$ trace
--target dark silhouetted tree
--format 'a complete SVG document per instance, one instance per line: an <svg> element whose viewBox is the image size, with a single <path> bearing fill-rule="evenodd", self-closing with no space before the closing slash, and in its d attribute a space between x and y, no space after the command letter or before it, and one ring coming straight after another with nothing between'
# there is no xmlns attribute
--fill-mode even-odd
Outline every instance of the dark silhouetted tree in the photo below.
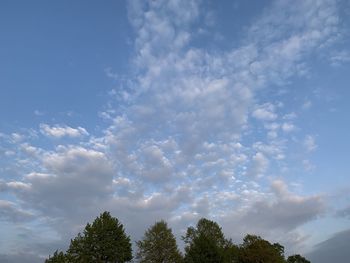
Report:
<svg viewBox="0 0 350 263"><path fill-rule="evenodd" d="M311 263L310 261L303 257L298 254L297 255L293 255L288 257L287 262L288 263Z"/></svg>
<svg viewBox="0 0 350 263"><path fill-rule="evenodd" d="M248 235L244 238L243 243L240 247L239 258L239 263L285 263L284 256L284 247L277 243L273 244L265 240L258 236L252 235Z"/></svg>
<svg viewBox="0 0 350 263"><path fill-rule="evenodd" d="M229 260L234 258L233 251L234 248L232 242L226 240L223 233L221 228L216 222L203 218L198 221L198 222L195 228L191 227L188 228L186 234L183 238L186 245L185 250L185 262L192 263L203 262L201 263L212 262L212 263L219 262L227 262L231 262Z"/></svg>
<svg viewBox="0 0 350 263"><path fill-rule="evenodd" d="M130 261L132 258L132 250L129 236L126 235L122 224L118 220L117 218L111 217L110 212L105 212L96 218L92 224L87 224L82 234L79 233L77 237L73 239L67 252L67 257L69 262L81 262L88 263L86 262L107 263L120 263Z"/></svg>
<svg viewBox="0 0 350 263"><path fill-rule="evenodd" d="M66 256L62 251L60 252L59 252L56 250L51 258L51 256L49 256L49 258L45 260L45 263L68 263Z"/></svg>
<svg viewBox="0 0 350 263"><path fill-rule="evenodd" d="M178 248L176 243L176 239L173 234L171 230L164 221L156 222L156 223L146 231L142 240L136 242L138 247L138 251L136 257L140 263L179 263L183 261L182 256Z"/></svg>
<svg viewBox="0 0 350 263"><path fill-rule="evenodd" d="M164 221L157 222L152 226L146 230L142 240L136 242L138 249L136 256L137 262L144 263L258 263L309 263L311 262L299 255L292 255L286 260L284 256L284 247L278 243L272 243L255 235L246 235L242 243L238 246L231 241L226 239L221 228L216 222L203 218L198 221L195 227L189 227L186 232L185 236L182 237L185 243L185 256L183 258L177 246L175 238L171 230ZM78 234L71 242L66 254L57 251L44 262L46 263L122 263L132 260L132 254L130 237L126 235L123 226L117 219L111 216L108 212L104 212L97 217L92 224L87 224L83 232Z"/></svg>
<svg viewBox="0 0 350 263"><path fill-rule="evenodd" d="M226 263L238 263L239 257L239 248L237 245L233 244L232 240L228 240L225 245L224 247L223 258L223 262Z"/></svg>
<svg viewBox="0 0 350 263"><path fill-rule="evenodd" d="M216 222L203 218L201 218L197 223L196 227L189 227L187 230L186 235L182 237L186 245L187 244L191 244L197 237L201 236L211 240L219 247L224 247L224 246L226 242L224 235L221 228Z"/></svg>
<svg viewBox="0 0 350 263"><path fill-rule="evenodd" d="M199 236L194 237L191 243L186 247L185 262L188 263L219 263L223 262L223 254L221 248L217 246L217 245L214 240L209 238L202 234L197 235Z"/></svg>

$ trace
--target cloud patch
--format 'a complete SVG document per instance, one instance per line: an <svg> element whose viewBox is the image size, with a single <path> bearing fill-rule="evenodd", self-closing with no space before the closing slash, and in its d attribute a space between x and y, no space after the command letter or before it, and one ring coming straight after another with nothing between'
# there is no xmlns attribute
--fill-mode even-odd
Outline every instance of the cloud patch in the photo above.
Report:
<svg viewBox="0 0 350 263"><path fill-rule="evenodd" d="M236 211L226 214L221 219L225 228L232 236L238 240L247 233L256 233L268 238L284 243L290 249L295 249L296 246L302 246L305 239L301 237L297 230L299 226L316 219L324 213L326 208L325 201L320 195L310 196L301 196L290 192L285 182L280 180L276 180L271 183L271 187L270 191L260 194L256 191L246 191L240 207Z"/></svg>
<svg viewBox="0 0 350 263"><path fill-rule="evenodd" d="M339 217L341 217L350 219L350 206L348 206L344 208L337 211L336 214Z"/></svg>
<svg viewBox="0 0 350 263"><path fill-rule="evenodd" d="M252 116L255 118L260 120L271 121L275 120L277 118L277 114L275 112L275 106L270 103L265 103L253 111Z"/></svg>
<svg viewBox="0 0 350 263"><path fill-rule="evenodd" d="M26 221L33 218L33 214L30 213L18 208L16 204L12 202L10 202L6 200L0 200L0 219L7 221L13 222L17 222L15 223Z"/></svg>
<svg viewBox="0 0 350 263"><path fill-rule="evenodd" d="M303 142L305 149L309 152L311 152L317 149L317 145L314 137L315 136L307 135L304 140L304 144Z"/></svg>
<svg viewBox="0 0 350 263"><path fill-rule="evenodd" d="M51 126L47 124L40 124L40 130L43 135L54 138L70 137L77 138L75 137L80 137L85 135L89 135L89 133L85 129L81 127L73 128L69 126L65 125L57 125Z"/></svg>

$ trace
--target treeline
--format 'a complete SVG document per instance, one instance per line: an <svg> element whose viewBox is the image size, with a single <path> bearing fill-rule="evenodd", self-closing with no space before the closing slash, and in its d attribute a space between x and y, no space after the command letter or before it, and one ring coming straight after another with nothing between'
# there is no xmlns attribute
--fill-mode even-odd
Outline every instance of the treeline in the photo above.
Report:
<svg viewBox="0 0 350 263"><path fill-rule="evenodd" d="M285 258L284 253L284 247L278 243L271 243L258 236L252 235L246 235L243 240L242 244L236 245L230 239L226 239L221 228L216 222L203 218L198 221L196 227L188 227L186 234L182 238L185 243L185 251L183 255L177 246L175 237L165 221L161 221L157 222L146 231L142 240L136 242L137 247L134 262L147 263L311 263L300 255L295 255ZM57 251L44 262L46 263L118 263L129 262L133 260L131 243L130 238L125 232L123 225L119 222L117 218L112 217L109 212L105 212L96 218L92 224L87 224L83 232L78 234L71 242L69 248L65 253Z"/></svg>

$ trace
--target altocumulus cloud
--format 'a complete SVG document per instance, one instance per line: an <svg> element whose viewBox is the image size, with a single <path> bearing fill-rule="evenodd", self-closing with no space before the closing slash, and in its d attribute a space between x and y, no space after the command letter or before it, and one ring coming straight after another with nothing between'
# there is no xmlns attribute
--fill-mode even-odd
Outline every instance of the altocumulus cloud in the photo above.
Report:
<svg viewBox="0 0 350 263"><path fill-rule="evenodd" d="M57 138L66 137L64 136L73 137L79 137L84 135L88 135L88 133L84 128L80 127L74 128L64 125L62 126L58 125L50 126L47 124L42 124L41 123L40 128L41 133L47 136Z"/></svg>
<svg viewBox="0 0 350 263"><path fill-rule="evenodd" d="M136 71L127 83L126 88L113 95L119 105L104 114L111 122L101 135L90 134L82 127L73 128L69 126L41 124L38 132L50 138L74 137L77 141L68 145L56 144L51 150L35 145L35 141L11 141L4 136L7 148L14 150L19 164L15 169L23 174L0 182L0 191L13 195L16 201L1 200L0 206L5 208L0 214L3 220L42 221L55 233L55 237L47 251L33 252L45 256L57 248L67 246L70 237L80 231L83 225L103 210L108 210L124 222L130 234L137 239L147 226L160 218L168 220L177 233L204 215L221 222L228 235L238 239L248 232L253 232L291 246L292 250L302 245L306 238L299 227L321 216L325 211L325 201L321 195L306 196L294 193L279 175L280 169L270 174L272 167L287 166L286 159L291 138L280 134L293 132L296 115L291 112L280 113L284 104L258 99L259 92L269 89L277 89L295 76L305 76L308 56L316 51L326 52L339 35L336 1L299 1L292 4L286 1L275 1L248 28L243 40L239 46L225 51L210 51L190 44L201 33L193 28L207 21L199 1L178 1L131 1L128 7L128 17L136 35L132 63ZM317 149L312 135L305 138L304 145L309 151ZM255 130L263 130L264 137L248 137Z"/></svg>

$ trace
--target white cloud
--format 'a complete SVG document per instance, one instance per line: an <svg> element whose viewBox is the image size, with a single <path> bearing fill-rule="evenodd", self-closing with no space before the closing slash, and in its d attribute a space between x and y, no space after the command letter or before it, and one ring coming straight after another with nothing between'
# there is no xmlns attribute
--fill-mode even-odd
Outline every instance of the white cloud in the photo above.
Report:
<svg viewBox="0 0 350 263"><path fill-rule="evenodd" d="M314 136L309 135L308 134L305 138L303 143L305 148L308 152L310 152L314 151L317 147L317 146Z"/></svg>
<svg viewBox="0 0 350 263"><path fill-rule="evenodd" d="M2 262L21 263L34 263L45 260L44 258L38 256L33 253L27 253L19 252L21 253L4 254L0 254L0 261Z"/></svg>
<svg viewBox="0 0 350 263"><path fill-rule="evenodd" d="M257 142L253 144L253 148L261 152L278 160L284 159L284 149L285 147L282 142L276 141L273 142L269 144L265 144L261 142Z"/></svg>
<svg viewBox="0 0 350 263"><path fill-rule="evenodd" d="M262 105L261 105L256 109L253 111L252 116L255 118L260 120L271 121L275 120L277 118L277 114L275 112L275 106L270 103L266 103Z"/></svg>
<svg viewBox="0 0 350 263"><path fill-rule="evenodd" d="M271 192L257 195L257 193L252 191L248 191L244 205L230 213L226 213L221 219L225 230L229 232L234 239L239 239L247 233L254 233L259 234L271 240L284 243L288 249L292 250L297 246L301 246L305 240L301 239L297 231L298 227L321 216L325 211L325 202L321 196L313 196L305 197L294 194L290 192L285 182L279 180L271 182Z"/></svg>
<svg viewBox="0 0 350 263"><path fill-rule="evenodd" d="M26 138L21 134L19 133L12 133L11 136L13 142L16 143L20 142Z"/></svg>
<svg viewBox="0 0 350 263"><path fill-rule="evenodd" d="M119 80L120 78L120 76L116 73L112 72L112 69L109 67L104 70L107 77L108 77L115 80ZM112 94L110 95L114 95L116 94Z"/></svg>
<svg viewBox="0 0 350 263"><path fill-rule="evenodd" d="M289 122L284 122L286 123L283 123L281 127L283 131L288 133L289 132L295 131L296 129L295 125L293 123Z"/></svg>
<svg viewBox="0 0 350 263"><path fill-rule="evenodd" d="M283 119L288 120L293 120L297 118L297 114L294 112L290 112L292 113L289 113L283 116Z"/></svg>
<svg viewBox="0 0 350 263"><path fill-rule="evenodd" d="M349 218L350 220L350 205L346 207L337 211L336 215L340 217Z"/></svg>
<svg viewBox="0 0 350 263"><path fill-rule="evenodd" d="M311 108L312 104L313 103L309 100L307 100L303 103L302 108L302 109L307 110L307 109Z"/></svg>
<svg viewBox="0 0 350 263"><path fill-rule="evenodd" d="M80 127L74 128L64 125L60 126L60 125L49 126L48 124L40 124L40 129L41 133L49 137L57 138L66 137L64 136L71 137L80 137L84 135L89 135L85 128Z"/></svg>
<svg viewBox="0 0 350 263"><path fill-rule="evenodd" d="M250 166L247 172L247 176L258 177L262 177L266 171L269 165L269 161L262 152L258 152L252 157L252 161Z"/></svg>
<svg viewBox="0 0 350 263"><path fill-rule="evenodd" d="M305 171L311 172L315 170L316 166L309 160L306 159L302 161L302 163L304 167Z"/></svg>
<svg viewBox="0 0 350 263"><path fill-rule="evenodd" d="M36 116L44 116L45 114L45 112L39 110L35 110L34 113Z"/></svg>
<svg viewBox="0 0 350 263"><path fill-rule="evenodd" d="M330 59L332 67L333 66L340 66L340 65L345 63L350 62L350 52L346 50L341 50L343 51L336 51L332 53L329 59Z"/></svg>
<svg viewBox="0 0 350 263"><path fill-rule="evenodd" d="M71 217L70 213L76 214L78 210L83 215L89 214L88 208L107 198L112 192L113 170L112 166L103 153L79 147L60 147L57 152L47 152L42 155L41 160L42 164L41 169L45 170L45 173L37 172L33 172L25 176L23 182L10 182L3 184L4 190L11 191L15 193L22 201L29 208L51 217Z"/></svg>
<svg viewBox="0 0 350 263"><path fill-rule="evenodd" d="M42 151L42 150L27 143L22 143L20 146L21 150L25 153L30 156L33 156L34 157L39 155Z"/></svg>
<svg viewBox="0 0 350 263"><path fill-rule="evenodd" d="M30 184L18 181L13 181L6 183L6 185L8 189L17 190L25 190L30 189L31 185Z"/></svg>
<svg viewBox="0 0 350 263"><path fill-rule="evenodd" d="M17 208L15 203L4 200L0 200L0 219L7 221L17 222L21 222L29 220L33 218L33 214L30 213L23 210L19 208Z"/></svg>

